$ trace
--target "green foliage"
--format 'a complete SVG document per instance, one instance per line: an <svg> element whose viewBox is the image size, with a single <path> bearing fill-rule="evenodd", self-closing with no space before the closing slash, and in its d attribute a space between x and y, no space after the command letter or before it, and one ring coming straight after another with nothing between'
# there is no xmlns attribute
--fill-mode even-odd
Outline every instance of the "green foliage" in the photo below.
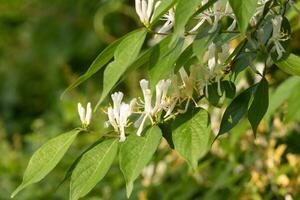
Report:
<svg viewBox="0 0 300 200"><path fill-rule="evenodd" d="M183 45L184 40L179 40L174 48L172 48L165 53L165 55L160 57L160 58L155 65L151 68L149 72L151 80L151 88L154 88L158 81L162 79L168 75L171 74L173 69L174 69L174 65L176 61L179 57L182 51Z"/></svg>
<svg viewBox="0 0 300 200"><path fill-rule="evenodd" d="M43 179L58 163L62 158L73 142L79 132L78 130L74 130L67 133L58 136L50 140L36 151L31 158L25 171L24 174L23 180L20 186L12 193L11 197L13 197L22 190L26 187Z"/></svg>
<svg viewBox="0 0 300 200"><path fill-rule="evenodd" d="M138 198L163 199L234 199L243 198L243 194L253 193L257 194L261 191L256 184L257 175L250 170L258 158L254 152L254 138L247 135L249 126L242 117L247 115L254 134L262 144L268 144L268 149L262 145L261 150L268 152L268 164L261 160L257 172L277 172L266 177L274 177L266 188L280 188L283 183L278 178L284 173L291 177L298 172L289 166L278 167L282 150L279 143L289 143L285 141L274 143L261 136L270 129L276 129L281 118L290 123L300 120L297 101L300 97L299 88L299 80L293 77L279 84L287 75L272 68L273 62L283 71L293 75L299 75L299 57L287 51L291 34L289 21L284 17L290 6L286 1L270 1L263 5L256 0L228 0L234 12L224 13L225 1L210 0L204 5L198 0L164 0L157 7L149 1L141 1L142 16L136 8L139 18L146 27L134 30L135 26L131 20L137 17L132 7L116 0L98 9L94 22L95 29L101 32L107 19L107 26L118 31L117 35L123 35L120 30L126 26L131 32L111 44L100 53L82 76L66 74L73 83L65 90L64 94L89 79L87 90L92 106L97 96L97 91L102 89L101 96L96 106L95 112L111 91L118 86L129 94L137 94L138 83L137 79L149 75L151 92L146 86L141 84L144 99L136 98L137 102L133 105L124 103L128 95L124 95L124 101L113 98L113 102L104 111L108 116L105 125L111 125L107 132L101 127L105 119L96 113L90 127L85 126L85 133L93 139L80 142L94 144L84 151L74 153L75 159L69 168L62 183L71 177L70 190L70 200L76 200L83 197L90 198L95 193L103 195L103 199L122 199L125 186L113 161L119 152L119 166L125 178L127 197L137 198L137 192L133 189L135 181L142 172L143 183L136 183L135 189L141 190L142 185L147 192L138 194ZM57 165L79 132L75 130L51 140L34 153L25 172L23 181L12 196L30 184L40 181ZM48 52L57 52L62 49L60 53L45 53L50 62L56 61L62 65L86 65L88 61L78 64L76 59L87 50L80 45L74 55L63 47L51 49ZM69 104L69 111L62 114L67 120L62 122L54 115L55 123L61 124L58 129L75 125L74 105ZM136 136L132 124L137 126L136 115L147 116L148 129L143 128L143 136ZM220 123L220 127L217 137L229 131L228 140L219 140L212 144L218 147L210 152L212 134ZM169 154L168 144L161 139L163 135L170 147L183 157L193 170L193 177L187 174L187 168L176 154ZM100 84L93 84L92 75L103 71ZM59 40L52 42L65 44L72 30L67 26L68 33ZM73 99L84 100L83 95L76 90L67 100ZM274 114L285 101L288 107L282 107L285 116ZM121 144L115 137L130 133L125 142ZM267 111L265 127L257 129ZM30 34L23 34L20 41L27 42ZM105 30L107 41L112 41L114 37ZM46 23L41 23L35 30L39 33ZM287 195L289 191L280 190L276 195ZM268 199L273 199L272 193L265 192ZM294 163L288 155L284 162ZM42 36L36 45L42 45L44 40ZM171 192L165 185L174 185ZM277 122L276 127L272 125L272 117ZM0 49L0 56L7 51ZM64 17L75 21L76 17ZM272 170L270 163L278 168ZM98 28L98 19L101 18L101 24ZM238 30L233 25L236 19ZM85 44L87 40L81 40L80 44ZM157 156L152 158L158 147ZM218 117L225 110L222 119ZM293 127L290 132L298 132ZM89 40L93 45L96 40ZM75 39L68 41L71 45ZM38 52L43 46L34 50ZM77 7L85 7L84 3ZM159 20L164 21L162 27ZM208 151L210 156L204 157ZM169 12L175 10L175 15ZM84 145L80 143L79 150ZM271 151L276 155L270 156Z"/></svg>
<svg viewBox="0 0 300 200"><path fill-rule="evenodd" d="M248 27L249 22L251 18L254 14L257 6L257 0L229 0L231 6L233 10L236 17L239 29L242 34L245 35L246 32Z"/></svg>
<svg viewBox="0 0 300 200"><path fill-rule="evenodd" d="M120 43L116 49L114 53L114 61L113 61L106 67L104 72L103 89L101 97L96 106L95 111L98 107L106 97L107 95L115 85L126 70L135 60L138 56L143 44L147 33L145 29L143 28L141 29L133 32L124 37L124 38Z"/></svg>
<svg viewBox="0 0 300 200"><path fill-rule="evenodd" d="M133 187L133 183L147 164L148 164L156 150L159 144L162 137L161 130L157 126L151 127L145 131L145 136L141 137L137 136L134 134L130 135L125 143L121 144L119 157L120 163L120 168L125 178L126 182L127 197L129 198L132 192Z"/></svg>
<svg viewBox="0 0 300 200"><path fill-rule="evenodd" d="M98 144L83 155L73 171L71 176L70 191L70 200L76 200L84 196L91 191L94 186L103 178L109 169L117 154L118 146L118 139L108 139Z"/></svg>
<svg viewBox="0 0 300 200"><path fill-rule="evenodd" d="M253 100L248 111L248 118L252 127L254 135L256 135L257 128L260 122L263 118L265 114L267 111L269 103L269 89L267 80L266 80L263 78L257 85L255 91L253 95Z"/></svg>
<svg viewBox="0 0 300 200"><path fill-rule="evenodd" d="M208 94L209 96L207 97L210 104L211 104L214 106L219 106L220 102L220 99L223 97L219 95L217 91L218 89L218 84L216 83L214 83L208 86ZM235 97L236 89L234 83L229 81L221 81L220 86L221 84L221 91L224 96L231 99Z"/></svg>
<svg viewBox="0 0 300 200"><path fill-rule="evenodd" d="M300 69L299 65L300 61L300 57L294 54L290 54L287 58L282 60L278 62L276 62L276 64L280 69L289 74L294 75L300 76Z"/></svg>
<svg viewBox="0 0 300 200"><path fill-rule="evenodd" d="M211 133L209 115L204 109L199 109L197 110L193 110L190 112L181 116L174 121L172 127L172 138L174 143L175 149L189 164L195 171L197 168L199 159L203 157L208 150L210 145L209 142L211 138Z"/></svg>
<svg viewBox="0 0 300 200"><path fill-rule="evenodd" d="M185 26L190 18L196 10L199 5L199 0L188 0L190 1L182 0L178 0L176 12L175 10L175 20L176 22L174 26L174 32L172 38L172 42L177 42L178 39L184 35L184 32Z"/></svg>
<svg viewBox="0 0 300 200"><path fill-rule="evenodd" d="M93 62L87 71L81 76L73 83L63 92L62 96L69 91L75 88L88 79L106 65L113 57L116 49L122 40L122 38L114 42L101 52Z"/></svg>
<svg viewBox="0 0 300 200"><path fill-rule="evenodd" d="M266 115L266 120L269 121L271 117L275 112L277 110L278 110L281 105L290 97L292 93L298 89L297 86L300 82L300 78L298 77L290 77L278 86L278 88L270 95L270 99L269 108Z"/></svg>
<svg viewBox="0 0 300 200"><path fill-rule="evenodd" d="M226 109L224 114L223 115L221 123L220 128L218 135L219 136L231 130L241 119L247 112L250 99L253 92L253 87L251 87L244 91L235 98Z"/></svg>
<svg viewBox="0 0 300 200"><path fill-rule="evenodd" d="M156 10L155 8L153 15L151 19L151 26L152 26L157 22L159 21L160 17L168 11L177 1L178 0L165 0L161 2L157 8Z"/></svg>

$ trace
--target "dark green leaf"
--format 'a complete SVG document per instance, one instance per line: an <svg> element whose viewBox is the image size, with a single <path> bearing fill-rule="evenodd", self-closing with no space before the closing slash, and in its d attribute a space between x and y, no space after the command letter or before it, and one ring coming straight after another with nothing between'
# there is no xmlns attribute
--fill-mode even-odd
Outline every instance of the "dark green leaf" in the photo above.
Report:
<svg viewBox="0 0 300 200"><path fill-rule="evenodd" d="M218 91L218 84L216 81L208 86L208 95L209 93L208 99L211 104L215 106L219 106L218 105L222 96L219 96ZM223 95L228 98L234 98L236 91L235 84L229 81L221 81L221 90Z"/></svg>
<svg viewBox="0 0 300 200"><path fill-rule="evenodd" d="M269 96L268 83L266 79L264 78L263 78L260 83L257 84L256 89L254 94L254 98L248 111L248 119L252 127L254 135L256 136L257 127L267 111L269 103Z"/></svg>
<svg viewBox="0 0 300 200"><path fill-rule="evenodd" d="M220 128L218 135L219 136L231 130L240 120L247 112L248 108L249 100L250 102L251 95L253 91L253 87L249 88L236 97L227 108L225 111L224 115L223 115L221 123Z"/></svg>
<svg viewBox="0 0 300 200"><path fill-rule="evenodd" d="M156 126L154 127L150 127L146 132L144 136L140 137L135 134L131 134L121 146L120 149L119 159L120 163L120 167L126 181L127 197L129 198L131 194L133 187L134 182L141 172L151 159L157 148L160 142L162 135L160 128Z"/></svg>
<svg viewBox="0 0 300 200"><path fill-rule="evenodd" d="M12 193L11 197L13 197L19 192L29 185L30 185L39 181L45 177L58 163L62 158L73 142L79 132L78 130L73 130L69 132L58 136L50 140L39 148L32 156L24 173L23 180L20 186Z"/></svg>

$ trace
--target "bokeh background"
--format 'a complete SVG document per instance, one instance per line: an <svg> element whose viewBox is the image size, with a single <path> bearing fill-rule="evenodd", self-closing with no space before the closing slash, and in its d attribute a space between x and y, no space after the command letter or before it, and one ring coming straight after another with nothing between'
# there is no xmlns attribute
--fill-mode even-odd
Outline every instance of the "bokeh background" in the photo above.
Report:
<svg viewBox="0 0 300 200"><path fill-rule="evenodd" d="M90 101L95 104L100 95L101 81L101 71L75 90L60 99L61 92L89 67L94 58L113 40L140 26L133 6L134 0L0 0L0 196L1 200L9 199L10 194L22 180L22 176L31 155L37 148L51 138L75 127L80 124L77 114L76 105L79 101L84 103ZM185 162L163 142L150 164L136 182L134 191L131 199L166 199L170 200L201 199L300 199L300 114L295 115L287 120L289 101L277 105L278 100L275 95L271 100L277 112L271 113L261 125L256 140L252 135L248 121L244 120L228 135L215 143L210 151L200 162L198 172L192 173ZM93 128L98 132L80 136L55 170L39 183L29 187L14 198L20 200L60 200L68 199L68 181L58 187L64 176L65 172L76 157L98 138L103 129L104 116L100 111L95 114ZM93 200L108 199L126 199L125 182L116 162L107 175L85 199ZM293 11L288 13L293 32L291 51L300 55L300 15ZM146 74L144 69L130 73L119 87L130 96L135 95L139 78ZM268 76L272 94L280 84L291 77L280 71L275 66L269 69ZM295 84L279 97L292 92L294 102L300 101L300 84ZM300 113L299 106L295 106L295 113Z"/></svg>

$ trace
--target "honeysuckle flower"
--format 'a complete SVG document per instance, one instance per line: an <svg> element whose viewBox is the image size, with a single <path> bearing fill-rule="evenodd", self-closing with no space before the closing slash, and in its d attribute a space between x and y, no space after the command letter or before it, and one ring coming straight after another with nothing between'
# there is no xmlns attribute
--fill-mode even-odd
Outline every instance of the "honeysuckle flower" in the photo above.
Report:
<svg viewBox="0 0 300 200"><path fill-rule="evenodd" d="M195 66L191 66L189 72L190 70L190 74L188 76L188 74L183 67L180 68L179 73L183 84L183 88L185 96L190 99L194 100L193 97L194 88L195 89L197 89L197 85L196 81L197 75L197 70Z"/></svg>
<svg viewBox="0 0 300 200"><path fill-rule="evenodd" d="M223 17L227 16L233 19L232 24L226 29L229 31L231 31L235 29L236 25L236 20L235 15L234 15L229 3L227 1L224 12L223 10L222 12L221 5L221 1L218 1L214 3L213 7L201 13L195 18L199 20L199 22L188 32L193 32L199 29L206 21L210 24L212 25L212 27L209 31L209 33L212 33L216 31L218 27L218 25L220 21ZM204 5L209 1L207 0L203 0L202 2L202 6Z"/></svg>
<svg viewBox="0 0 300 200"><path fill-rule="evenodd" d="M257 18L261 16L262 15L266 4L269 0L258 0L257 3L257 5L255 13L251 19L250 18L250 23L252 26L256 26L257 22Z"/></svg>
<svg viewBox="0 0 300 200"><path fill-rule="evenodd" d="M170 87L171 83L170 79L166 80L161 80L157 83L156 88L156 100L154 106L152 107L151 99L152 99L151 91L149 88L149 81L142 79L140 82L140 84L142 91L144 99L143 104L143 111L140 117L135 123L134 125L138 128L137 135L141 136L146 119L148 118L150 119L152 124L154 124L154 122L153 117L159 112L167 108L167 96L168 88Z"/></svg>
<svg viewBox="0 0 300 200"><path fill-rule="evenodd" d="M205 82L205 94L208 98L208 88L209 80L215 79L218 85L217 90L219 96L222 96L221 84L221 80L224 75L225 63L225 62L228 57L230 53L230 45L225 43L221 47L222 51L218 53L217 50L216 45L213 43L209 46L208 51L208 70L206 71Z"/></svg>
<svg viewBox="0 0 300 200"><path fill-rule="evenodd" d="M147 27L149 26L151 17L153 11L154 5L154 0L135 0L135 5L136 13L137 13L139 17L141 22Z"/></svg>
<svg viewBox="0 0 300 200"><path fill-rule="evenodd" d="M110 106L107 111L108 119L107 123L106 121L105 124L106 128L110 125L114 128L115 132L121 133L120 134L120 142L124 142L126 140L125 129L128 125L128 119L131 114L132 114L136 99L131 100L130 104L125 104L127 103L122 102L123 96L124 96L122 92L117 92L113 94L112 93L111 97L113 101L113 106Z"/></svg>
<svg viewBox="0 0 300 200"><path fill-rule="evenodd" d="M221 10L221 3L220 1L216 1L218 2L214 3L213 8L213 12L214 16L213 14L214 19L213 21L213 25L210 31L208 32L211 33L212 33L216 31L218 26L218 24L220 20L221 19L223 14L222 15L220 8Z"/></svg>
<svg viewBox="0 0 300 200"><path fill-rule="evenodd" d="M283 41L284 33L281 32L282 20L282 16L278 15L272 19L272 23L273 29L272 36L270 40L270 41L274 43L274 46L271 51L276 51L278 56L277 58L278 60L282 57L285 50L281 44L280 41Z"/></svg>
<svg viewBox="0 0 300 200"><path fill-rule="evenodd" d="M208 48L208 69L212 72L213 72L215 68L217 63L216 52L216 46L213 42Z"/></svg>
<svg viewBox="0 0 300 200"><path fill-rule="evenodd" d="M80 104L82 103L78 103L77 108L78 106L78 112L82 125L84 128L88 127L88 126L90 123L92 115L91 103L89 101L86 107L86 109Z"/></svg>
<svg viewBox="0 0 300 200"><path fill-rule="evenodd" d="M165 14L162 18L162 20L166 21L165 22L162 27L158 30L158 33L165 33L169 32L172 28L174 24L175 20L175 14L174 9L170 9L167 14Z"/></svg>

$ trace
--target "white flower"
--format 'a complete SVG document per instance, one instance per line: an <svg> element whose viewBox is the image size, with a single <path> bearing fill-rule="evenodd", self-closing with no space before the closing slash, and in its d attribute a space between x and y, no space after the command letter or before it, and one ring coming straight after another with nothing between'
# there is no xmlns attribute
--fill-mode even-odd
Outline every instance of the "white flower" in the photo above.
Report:
<svg viewBox="0 0 300 200"><path fill-rule="evenodd" d="M90 123L92 115L91 103L89 102L87 105L86 109L82 107L81 103L78 103L78 111L81 122L83 127L86 128Z"/></svg>
<svg viewBox="0 0 300 200"><path fill-rule="evenodd" d="M278 60L282 57L285 50L281 44L280 41L285 40L283 39L284 35L285 34L281 33L282 20L282 16L278 15L272 19L272 21L273 31L272 36L270 40L270 41L274 42L274 46L271 51L275 51L276 50L278 56L277 58Z"/></svg>
<svg viewBox="0 0 300 200"><path fill-rule="evenodd" d="M212 43L208 48L208 67L211 72L213 72L215 68L217 63L216 54L216 47L214 43Z"/></svg>
<svg viewBox="0 0 300 200"><path fill-rule="evenodd" d="M113 107L111 106L107 109L108 121L104 123L107 128L109 124L113 127L115 131L120 133L120 142L124 142L126 139L125 131L125 127L127 127L128 123L128 119L129 117L132 113L134 105L135 105L136 99L131 100L130 104L125 104L127 103L122 102L123 96L124 96L122 92L117 92L113 94L112 93L111 97L113 101Z"/></svg>
<svg viewBox="0 0 300 200"><path fill-rule="evenodd" d="M221 79L224 74L225 62L228 57L230 53L230 45L225 43L225 44L222 45L222 50L219 54L217 51L216 45L213 43L209 46L208 51L208 67L207 74L205 77L205 94L207 98L208 96L208 86L209 80L215 79L218 85L217 91L219 96L222 96L221 83Z"/></svg>
<svg viewBox="0 0 300 200"><path fill-rule="evenodd" d="M159 112L167 108L167 100L166 102L168 89L171 84L171 80L161 80L157 83L156 88L156 101L154 107L152 107L151 99L152 99L151 91L149 88L149 81L142 79L140 82L140 84L143 94L144 99L143 104L144 109L141 115L134 125L138 128L137 135L141 136L146 119L148 118L150 119L152 124L154 124L154 122L153 117Z"/></svg>
<svg viewBox="0 0 300 200"><path fill-rule="evenodd" d="M166 33L171 30L174 24L175 20L175 14L174 9L170 9L167 14L164 15L162 19L162 20L166 21L162 27L158 30L158 33Z"/></svg>
<svg viewBox="0 0 300 200"><path fill-rule="evenodd" d="M231 25L226 29L229 31L231 31L235 29L236 25L236 20L235 15L234 15L229 3L227 2L225 9L225 11L222 11L221 6L221 1L216 1L218 2L215 2L212 9L211 8L201 13L195 18L199 20L199 22L188 32L193 32L198 30L206 21L210 24L212 25L212 27L209 31L209 33L212 33L216 31L218 27L218 25L220 21L223 17L227 16L233 19L233 21ZM202 2L202 6L203 6L208 2L207 0L203 0Z"/></svg>
<svg viewBox="0 0 300 200"><path fill-rule="evenodd" d="M154 5L154 0L135 0L135 5L136 13L137 13L139 17L141 22L147 27L149 26L151 16L153 11Z"/></svg>

